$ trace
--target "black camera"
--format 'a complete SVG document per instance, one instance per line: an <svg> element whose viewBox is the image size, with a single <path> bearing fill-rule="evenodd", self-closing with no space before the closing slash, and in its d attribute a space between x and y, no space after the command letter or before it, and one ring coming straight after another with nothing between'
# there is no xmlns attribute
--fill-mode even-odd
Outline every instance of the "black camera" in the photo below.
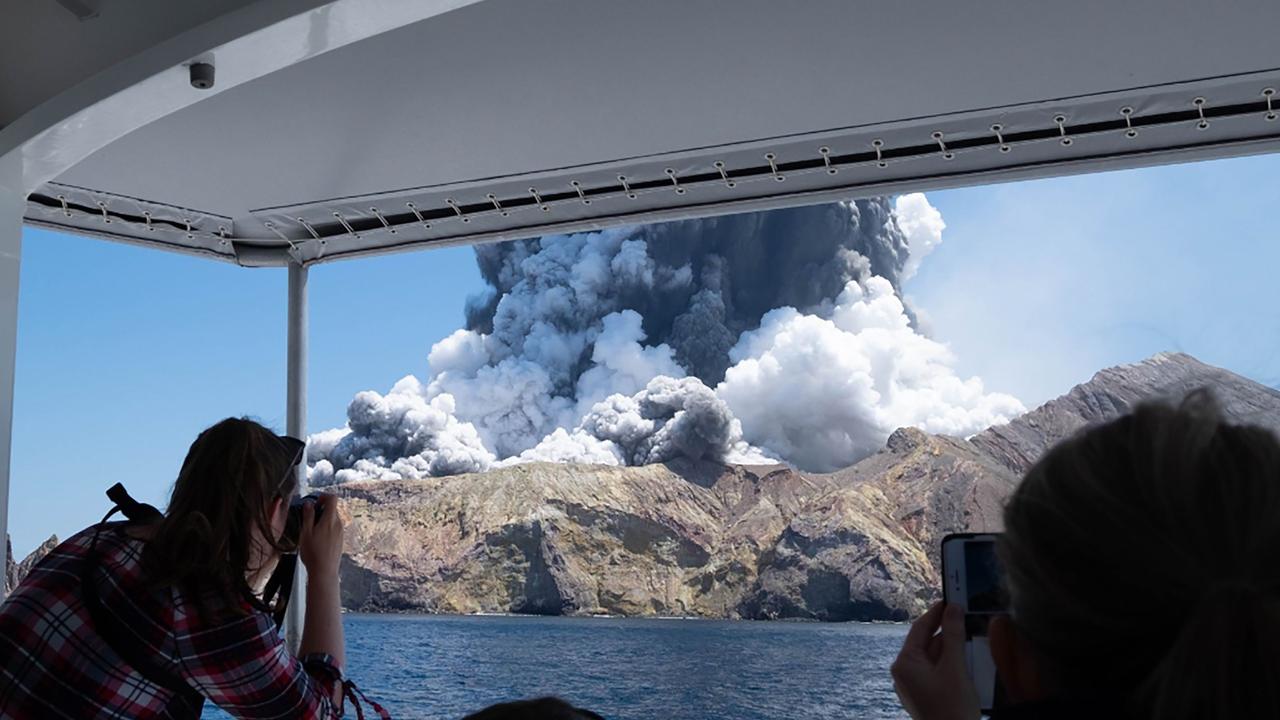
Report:
<svg viewBox="0 0 1280 720"><path fill-rule="evenodd" d="M308 503L315 506L316 519L319 519L323 511L323 506L320 502L321 495L313 494L293 499L288 510L285 528L280 540L281 544L291 552L297 552L303 521L303 509Z"/></svg>

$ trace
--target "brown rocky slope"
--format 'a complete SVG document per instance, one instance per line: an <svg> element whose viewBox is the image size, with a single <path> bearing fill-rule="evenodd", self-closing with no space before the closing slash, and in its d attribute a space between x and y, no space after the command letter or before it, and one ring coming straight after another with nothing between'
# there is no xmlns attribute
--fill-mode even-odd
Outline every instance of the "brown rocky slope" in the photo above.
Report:
<svg viewBox="0 0 1280 720"><path fill-rule="evenodd" d="M351 483L337 487L352 515L343 568L343 605L354 610L477 613L597 614L839 620L900 620L920 611L938 595L937 547L946 532L1000 529L1000 505L1015 486L1018 475L1045 448L1083 427L1119 415L1143 397L1180 395L1198 386L1214 386L1232 417L1280 428L1280 393L1183 355L1163 354L1143 362L1101 372L1089 382L1010 423L965 440L903 429L893 433L883 451L832 474L806 474L781 466L759 467L686 462L633 468L529 463L478 474L415 481Z"/></svg>

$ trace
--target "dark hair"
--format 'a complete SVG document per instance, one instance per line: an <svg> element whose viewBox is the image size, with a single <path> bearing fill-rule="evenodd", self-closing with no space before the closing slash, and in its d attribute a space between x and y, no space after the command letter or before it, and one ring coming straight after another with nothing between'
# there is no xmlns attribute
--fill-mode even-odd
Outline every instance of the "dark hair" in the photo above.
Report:
<svg viewBox="0 0 1280 720"><path fill-rule="evenodd" d="M1280 717L1280 664L1274 655L1280 644L1280 442L1265 428L1225 423L1208 392L1193 393L1180 407L1148 403L1125 417L1087 431L1049 451L1030 471L1007 505L1001 553L1007 570L1014 623L1041 659L1048 679L1064 695L1086 700L1090 694L1117 699L1136 717L1170 719Z"/></svg>
<svg viewBox="0 0 1280 720"><path fill-rule="evenodd" d="M491 706L473 714L467 716L462 720L604 720L603 717L593 712L574 707L561 699L553 697L545 697L536 699L502 703Z"/></svg>
<svg viewBox="0 0 1280 720"><path fill-rule="evenodd" d="M228 418L203 431L190 447L174 486L168 507L144 553L143 560L148 579L155 587L176 586L195 594L205 606L237 612L249 589L245 577L253 556L252 531L255 527L275 550L283 550L271 532L270 506L277 497L289 501L296 489L297 480L294 468L300 459L299 449L258 423L247 419Z"/></svg>

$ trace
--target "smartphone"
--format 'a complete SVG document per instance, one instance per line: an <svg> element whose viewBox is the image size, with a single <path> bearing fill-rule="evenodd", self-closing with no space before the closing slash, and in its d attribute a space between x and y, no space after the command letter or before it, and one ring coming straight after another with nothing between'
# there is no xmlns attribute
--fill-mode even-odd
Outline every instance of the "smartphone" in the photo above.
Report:
<svg viewBox="0 0 1280 720"><path fill-rule="evenodd" d="M945 603L959 605L965 611L965 656L969 673L974 683L983 714L1003 705L1003 692L989 646L988 625L993 616L1008 613L1008 598L996 550L998 534L961 533L947 535L942 542L942 562Z"/></svg>

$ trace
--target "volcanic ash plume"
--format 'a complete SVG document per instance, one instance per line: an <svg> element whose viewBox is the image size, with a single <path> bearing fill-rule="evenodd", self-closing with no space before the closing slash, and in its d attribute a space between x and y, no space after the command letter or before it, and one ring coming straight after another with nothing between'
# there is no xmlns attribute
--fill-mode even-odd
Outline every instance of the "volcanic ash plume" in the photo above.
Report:
<svg viewBox="0 0 1280 720"><path fill-rule="evenodd" d="M890 201L884 198L478 246L477 260L488 290L466 304L466 325L431 348L427 383L408 376L385 396L363 392L350 404L347 427L311 437L312 484L367 478L417 477L483 470L495 465L538 460L636 465L687 457L739 462L785 461L806 469L826 470L849 464L878 449L896 426L915 425L931 431L967 435L1022 411L1014 398L984 393L980 380L955 378L946 348L914 331L911 313L900 301L900 283L941 240L942 218L921 194Z"/></svg>
<svg viewBox="0 0 1280 720"><path fill-rule="evenodd" d="M495 459L482 443L473 426L456 420L453 398L446 394L427 399L417 379L410 376L403 379L384 397L371 390L358 393L349 406L347 428L319 433L309 437L308 456L311 483L317 486L366 478L395 479L457 474L487 470Z"/></svg>

